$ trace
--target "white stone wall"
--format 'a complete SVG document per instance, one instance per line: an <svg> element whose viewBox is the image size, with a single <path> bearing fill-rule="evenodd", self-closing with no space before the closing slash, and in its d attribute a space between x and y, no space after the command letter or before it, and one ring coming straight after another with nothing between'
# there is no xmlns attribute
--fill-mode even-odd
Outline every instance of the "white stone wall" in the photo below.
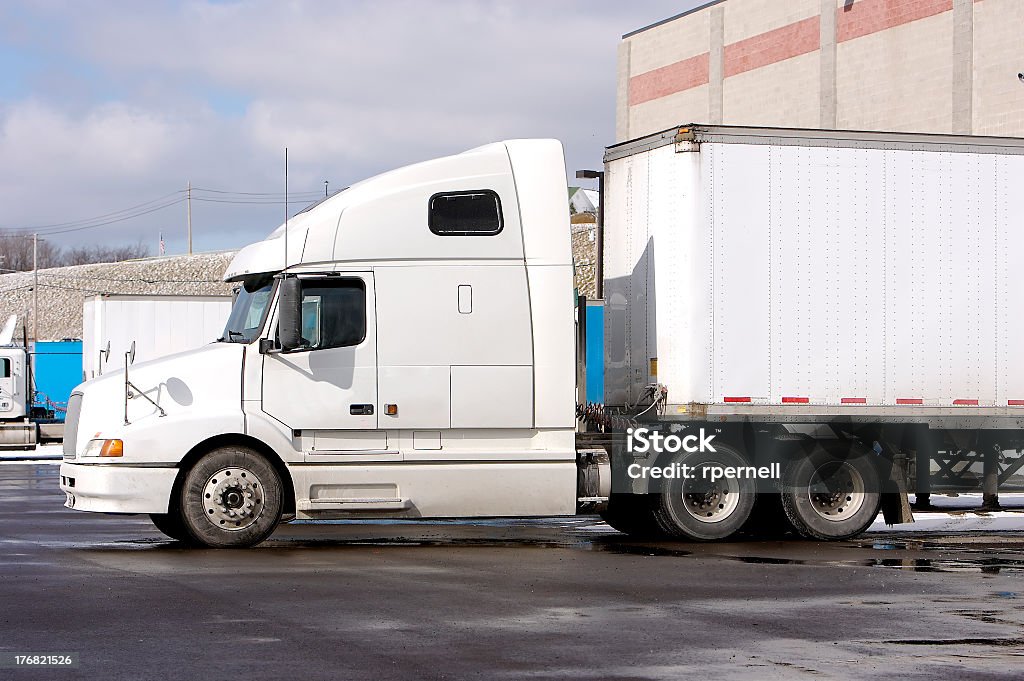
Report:
<svg viewBox="0 0 1024 681"><path fill-rule="evenodd" d="M1016 77L1024 67L1024 0L727 0L625 38L619 49L616 141L639 137L685 123L696 122L754 125L1024 136L1024 85ZM673 79L672 65L708 56L708 80L638 102L628 100L630 82L647 73L647 92L664 72L666 83ZM736 54L757 65L747 70L736 69ZM809 36L816 25L821 34L810 45ZM794 41L790 46L773 43L774 39Z"/></svg>
<svg viewBox="0 0 1024 681"><path fill-rule="evenodd" d="M817 127L819 122L819 94L820 82L819 73L820 57L816 51L727 78L724 82L724 125L780 126L785 127Z"/></svg>
<svg viewBox="0 0 1024 681"><path fill-rule="evenodd" d="M951 132L952 114L952 12L938 15L837 44L837 124L840 129L884 130L944 133Z"/></svg>

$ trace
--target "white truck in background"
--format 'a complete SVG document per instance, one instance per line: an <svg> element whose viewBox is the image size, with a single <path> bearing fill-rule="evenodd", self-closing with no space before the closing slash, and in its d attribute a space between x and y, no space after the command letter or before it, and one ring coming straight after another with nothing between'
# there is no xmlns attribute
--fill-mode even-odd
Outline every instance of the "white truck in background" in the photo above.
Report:
<svg viewBox="0 0 1024 681"><path fill-rule="evenodd" d="M977 451L1016 450L1024 420L1013 311L1021 292L1004 268L1024 254L1019 218L1007 205L1024 175L1024 143L1008 139L692 127L610 147L606 156L606 401L616 406L576 405L572 271L562 149L554 140L513 140L385 173L332 196L238 253L224 276L241 287L220 343L109 373L77 387L69 406L61 482L70 509L149 514L160 531L185 542L217 547L250 546L267 538L282 519L555 516L597 512L626 533L710 540L772 526L823 539L848 538L866 529L882 507L891 522L908 522L906 455L936 452L935 432L972 433ZM578 432L577 417L597 430L606 449L586 447L596 436Z"/></svg>
<svg viewBox="0 0 1024 681"><path fill-rule="evenodd" d="M54 404L42 391L37 390L39 365L39 344L29 345L26 326L21 326L21 334L16 334L18 317L12 314L0 329L0 450L33 450L40 443L61 441L63 436L63 425L55 416ZM78 380L77 376L71 376L68 382ZM21 336L20 343L15 340L17 335ZM54 354L43 353L52 358ZM55 345L51 342L44 345Z"/></svg>
<svg viewBox="0 0 1024 681"><path fill-rule="evenodd" d="M222 296L103 294L86 299L83 309L83 380L89 380L108 372L123 369L126 355L135 347L135 361L143 362L199 347L212 342L221 336L232 305L232 296Z"/></svg>
<svg viewBox="0 0 1024 681"><path fill-rule="evenodd" d="M34 447L37 441L37 426L30 420L31 394L31 363L25 342L16 345L14 340L17 324L17 316L11 316L0 330L0 449L29 449Z"/></svg>

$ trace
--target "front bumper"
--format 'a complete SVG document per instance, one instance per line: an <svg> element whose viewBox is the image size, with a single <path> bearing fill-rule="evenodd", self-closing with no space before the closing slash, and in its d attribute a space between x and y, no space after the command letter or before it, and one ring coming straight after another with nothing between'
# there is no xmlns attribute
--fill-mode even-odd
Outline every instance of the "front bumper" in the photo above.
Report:
<svg viewBox="0 0 1024 681"><path fill-rule="evenodd" d="M179 469L172 467L135 467L127 465L63 463L60 468L61 488L67 495L65 506L77 510L110 513L167 513L169 506L169 501L173 485Z"/></svg>

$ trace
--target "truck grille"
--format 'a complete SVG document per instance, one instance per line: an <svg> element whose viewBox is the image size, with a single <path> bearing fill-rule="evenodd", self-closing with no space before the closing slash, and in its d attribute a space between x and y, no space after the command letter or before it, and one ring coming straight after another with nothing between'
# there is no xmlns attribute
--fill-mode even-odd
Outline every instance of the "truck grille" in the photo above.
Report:
<svg viewBox="0 0 1024 681"><path fill-rule="evenodd" d="M83 397L82 393L71 393L68 404L65 421L63 448L63 459L74 459L76 454L77 433Z"/></svg>

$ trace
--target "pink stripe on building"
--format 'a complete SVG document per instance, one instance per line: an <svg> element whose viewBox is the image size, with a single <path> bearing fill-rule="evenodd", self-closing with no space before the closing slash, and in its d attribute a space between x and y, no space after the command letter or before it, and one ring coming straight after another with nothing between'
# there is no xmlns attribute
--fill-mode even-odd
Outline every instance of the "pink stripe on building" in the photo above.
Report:
<svg viewBox="0 0 1024 681"><path fill-rule="evenodd" d="M709 83L709 53L705 53L632 77L629 82L629 104L634 105L660 98L671 94Z"/></svg>
<svg viewBox="0 0 1024 681"><path fill-rule="evenodd" d="M724 76L729 77L817 50L820 46L820 18L816 16L724 46Z"/></svg>
<svg viewBox="0 0 1024 681"><path fill-rule="evenodd" d="M837 42L847 41L952 10L954 0L858 0L837 9Z"/></svg>
<svg viewBox="0 0 1024 681"><path fill-rule="evenodd" d="M820 17L814 16L725 46L723 70L726 78L815 51L820 48ZM857 0L837 8L836 40L841 43L952 10L954 0ZM709 53L704 53L631 77L629 81L628 100L630 106L643 103L709 83Z"/></svg>

